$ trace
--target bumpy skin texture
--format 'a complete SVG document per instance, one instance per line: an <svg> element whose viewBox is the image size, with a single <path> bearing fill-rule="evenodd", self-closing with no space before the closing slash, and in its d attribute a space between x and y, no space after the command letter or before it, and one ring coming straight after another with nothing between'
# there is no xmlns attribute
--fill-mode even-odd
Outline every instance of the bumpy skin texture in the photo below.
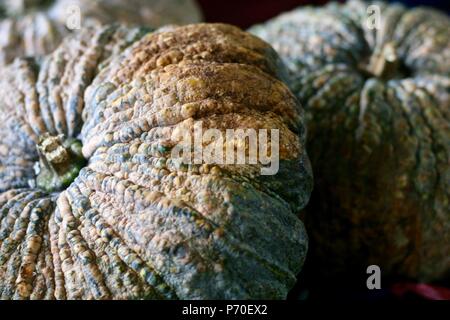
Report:
<svg viewBox="0 0 450 320"><path fill-rule="evenodd" d="M10 63L14 58L24 56L40 56L51 52L60 44L63 37L73 32L79 32L79 29L70 30L69 28L77 19L68 19L76 16L74 9L79 8L80 18L80 27L86 27L114 23L119 23L131 26L145 26L155 28L167 24L182 24L198 22L202 19L200 11L194 1L190 0L69 0L27 0L23 2L13 0L0 2L0 13L3 12L6 16L0 23L0 65Z"/></svg>
<svg viewBox="0 0 450 320"><path fill-rule="evenodd" d="M383 275L402 276L422 280L441 280L449 277L450 267L450 123L450 25L449 18L443 14L428 8L405 9L401 6L372 3L380 7L380 29L369 29L367 14L368 3L350 1L345 5L333 4L320 8L301 8L282 15L263 25L253 27L252 32L267 40L280 54L290 68L292 89L305 108L308 131L308 149L315 176L315 189L306 211L305 221L311 241L310 260L313 272L317 272L321 279L336 278L346 273L351 277L364 273L368 265L375 264L380 266ZM386 73L371 74L370 62L382 48L394 47L398 66L385 68Z"/></svg>
<svg viewBox="0 0 450 320"><path fill-rule="evenodd" d="M188 299L285 298L301 268L307 249L307 237L302 223L294 213L306 204L312 187L312 179L304 144L305 134L302 111L295 97L277 77L280 72L280 61L271 47L259 39L234 27L220 24L198 24L143 35L140 30L111 27L86 31L74 38L69 38L38 66L35 61L19 59L9 66L0 81L0 119L4 125L0 129L0 220L0 296L5 299L52 298L62 299L145 298ZM175 130L184 135L192 131L195 120L202 120L204 129L264 128L280 130L280 170L275 176L260 176L261 165L184 165L171 156L171 148L179 141L170 135ZM35 144L43 133L64 135L82 140L82 151L89 163L65 191L49 193L28 186L36 177L32 167L37 160Z"/></svg>

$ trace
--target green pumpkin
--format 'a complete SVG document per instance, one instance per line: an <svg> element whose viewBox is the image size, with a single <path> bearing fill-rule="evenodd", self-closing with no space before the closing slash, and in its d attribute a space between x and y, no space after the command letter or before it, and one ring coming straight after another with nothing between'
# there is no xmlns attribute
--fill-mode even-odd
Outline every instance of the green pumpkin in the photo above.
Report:
<svg viewBox="0 0 450 320"><path fill-rule="evenodd" d="M368 266L374 264L380 266L383 276L403 277L414 280L433 281L448 279L450 272L450 22L449 16L430 8L418 8L408 9L399 4L372 3L349 1L345 4L332 3L324 7L304 7L281 15L263 25L253 27L251 31L267 41L276 49L290 69L290 84L306 111L308 135L308 149L315 177L315 187L311 201L304 212L311 245L308 261L316 281L339 279L347 282L359 275L364 275Z"/></svg>
<svg viewBox="0 0 450 320"><path fill-rule="evenodd" d="M84 30L73 38L66 38L58 49L42 60L18 59L0 75L0 185L0 298L5 299L277 299L285 298L302 266L307 248L307 237L302 223L295 213L306 205L313 185L306 151L302 109L286 85L278 79L282 74L279 58L271 47L259 39L234 27L220 24L198 24L164 29L154 33L143 30L112 26ZM259 175L263 164L186 164L173 157L171 151L179 142L173 135L175 131L185 135L192 132L196 121L202 121L204 129L217 129L224 134L227 129L278 129L280 142L278 174L270 176Z"/></svg>

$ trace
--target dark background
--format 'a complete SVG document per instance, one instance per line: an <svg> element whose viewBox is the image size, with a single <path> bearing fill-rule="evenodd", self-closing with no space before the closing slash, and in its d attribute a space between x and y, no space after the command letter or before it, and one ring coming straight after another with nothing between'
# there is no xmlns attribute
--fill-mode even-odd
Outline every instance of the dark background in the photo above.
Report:
<svg viewBox="0 0 450 320"><path fill-rule="evenodd" d="M254 24L266 21L282 12L291 10L298 6L305 5L319 5L329 2L325 0L314 0L310 1L306 0L197 0L201 7L205 18L207 22L221 22L233 24L245 29ZM387 2L401 2L408 6L426 5L431 6L450 13L450 0L400 0Z"/></svg>

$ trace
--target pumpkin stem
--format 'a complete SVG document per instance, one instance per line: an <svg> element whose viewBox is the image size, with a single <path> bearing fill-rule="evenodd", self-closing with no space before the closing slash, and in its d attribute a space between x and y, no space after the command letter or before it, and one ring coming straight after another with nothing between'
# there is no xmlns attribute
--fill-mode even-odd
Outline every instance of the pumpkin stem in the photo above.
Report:
<svg viewBox="0 0 450 320"><path fill-rule="evenodd" d="M39 142L36 146L39 158L36 181L36 186L50 192L61 190L69 185L77 176L79 172L86 162L81 152L81 141L74 139L65 139L64 135L52 136L46 133L39 138Z"/></svg>
<svg viewBox="0 0 450 320"><path fill-rule="evenodd" d="M371 57L367 69L368 72L374 76L383 79L390 79L397 73L399 66L399 61L395 47L395 46L392 42L388 42L379 47L376 48L374 53Z"/></svg>

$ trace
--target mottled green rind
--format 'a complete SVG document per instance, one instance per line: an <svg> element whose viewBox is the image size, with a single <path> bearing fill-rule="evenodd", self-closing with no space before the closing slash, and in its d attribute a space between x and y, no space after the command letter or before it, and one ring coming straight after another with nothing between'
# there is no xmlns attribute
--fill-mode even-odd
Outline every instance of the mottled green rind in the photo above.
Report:
<svg viewBox="0 0 450 320"><path fill-rule="evenodd" d="M16 60L0 77L0 149L0 297L4 299L284 299L294 284L304 261L308 245L305 228L294 212L306 206L312 186L312 176L305 148L305 132L303 111L294 96L280 79L285 72L276 53L269 45L235 27L221 24L199 24L168 28L144 35L138 30L114 26L84 30L73 39L69 38L52 54L42 59L37 73L31 60ZM180 165L169 153L178 141L170 135L177 130L191 130L195 120L203 120L205 128L229 128L280 129L280 169L276 176L260 176L261 165L208 164ZM35 178L32 165L37 161L36 142L47 132L53 136L63 135L83 141L82 153L88 162L70 185L61 192L49 192L28 186Z"/></svg>

